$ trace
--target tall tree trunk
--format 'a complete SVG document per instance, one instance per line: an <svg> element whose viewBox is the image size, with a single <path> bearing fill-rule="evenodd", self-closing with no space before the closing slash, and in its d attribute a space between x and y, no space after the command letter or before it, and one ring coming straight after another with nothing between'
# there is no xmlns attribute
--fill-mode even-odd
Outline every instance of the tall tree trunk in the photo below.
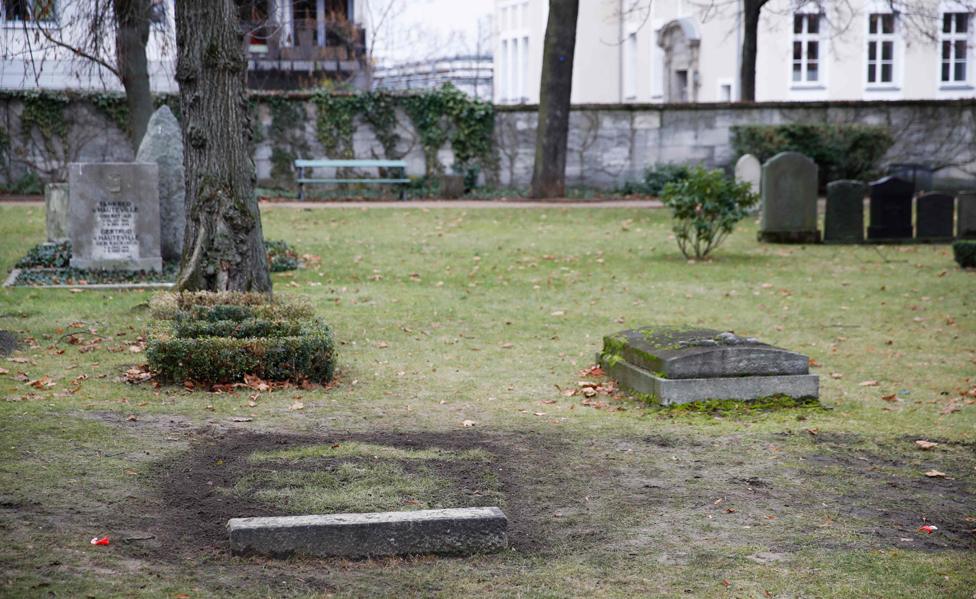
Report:
<svg viewBox="0 0 976 599"><path fill-rule="evenodd" d="M130 137L136 152L146 131L149 120L153 112L153 101L151 93L146 49L150 28L150 0L112 0L116 19L116 55L119 72L125 92L128 109L128 121Z"/></svg>
<svg viewBox="0 0 976 599"><path fill-rule="evenodd" d="M187 218L181 267L176 286L180 290L240 291L271 292L271 283L255 189L255 167L249 150L251 134L245 85L246 64L237 8L233 0L176 0L177 58L176 80L179 84L185 157Z"/></svg>
<svg viewBox="0 0 976 599"><path fill-rule="evenodd" d="M550 0L548 20L544 44L534 168L530 193L532 198L545 198L560 197L565 194L565 171L574 57L579 0Z"/></svg>
<svg viewBox="0 0 976 599"><path fill-rule="evenodd" d="M744 0L743 7L744 32L741 51L742 57L740 76L740 100L744 102L755 102L756 75L756 65L758 46L758 29L762 8L769 0Z"/></svg>

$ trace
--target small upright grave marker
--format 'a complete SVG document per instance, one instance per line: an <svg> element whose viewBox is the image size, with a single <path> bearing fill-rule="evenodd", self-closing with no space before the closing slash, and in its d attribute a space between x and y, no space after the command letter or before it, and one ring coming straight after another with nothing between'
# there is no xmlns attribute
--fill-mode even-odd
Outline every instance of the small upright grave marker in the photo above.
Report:
<svg viewBox="0 0 976 599"><path fill-rule="evenodd" d="M598 358L604 369L624 387L651 396L663 405L668 405L710 400L752 400L770 396L783 395L795 398L815 398L819 396L819 377L809 374L809 357L765 344L755 339L740 337L732 333L708 329L658 326L627 330L605 337L603 351Z"/></svg>
<svg viewBox="0 0 976 599"><path fill-rule="evenodd" d="M824 229L824 243L860 243L864 241L864 198L868 187L863 182L854 180L839 180L828 183Z"/></svg>
<svg viewBox="0 0 976 599"><path fill-rule="evenodd" d="M817 203L818 167L813 160L797 152L781 152L762 165L761 187L762 207L759 237L760 241L780 243L816 243L820 241L820 233L817 226Z"/></svg>
<svg viewBox="0 0 976 599"><path fill-rule="evenodd" d="M735 180L741 183L748 183L753 193L760 194L761 186L761 176L762 166L758 158L751 154L745 154L740 157L736 163L734 172ZM750 212L754 213L759 210L761 210L761 206L757 204L754 208L750 208Z"/></svg>
<svg viewBox="0 0 976 599"><path fill-rule="evenodd" d="M953 237L955 198L948 194L932 192L919 196L916 202L916 237L918 241L940 242L950 241Z"/></svg>
<svg viewBox="0 0 976 599"><path fill-rule="evenodd" d="M900 241L909 240L913 237L912 214L912 203L914 191L914 184L898 177L888 176L870 184L870 223L868 229L868 241Z"/></svg>
<svg viewBox="0 0 976 599"><path fill-rule="evenodd" d="M152 116L148 124L146 133L138 150L136 161L142 163L156 163L159 167L159 192L160 246L162 259L169 261L180 261L182 252L185 222L185 190L182 136L179 124L167 105L163 105Z"/></svg>
<svg viewBox="0 0 976 599"><path fill-rule="evenodd" d="M48 183L44 189L46 234L48 242L55 243L66 241L69 237L69 198L68 185L64 183Z"/></svg>
<svg viewBox="0 0 976 599"><path fill-rule="evenodd" d="M83 269L132 270L161 270L158 188L158 166L154 164L130 163L71 163L69 167L70 220L69 225L72 248L71 267Z"/></svg>
<svg viewBox="0 0 976 599"><path fill-rule="evenodd" d="M957 235L960 239L976 239L976 192L971 191L969 192L961 193L958 198Z"/></svg>

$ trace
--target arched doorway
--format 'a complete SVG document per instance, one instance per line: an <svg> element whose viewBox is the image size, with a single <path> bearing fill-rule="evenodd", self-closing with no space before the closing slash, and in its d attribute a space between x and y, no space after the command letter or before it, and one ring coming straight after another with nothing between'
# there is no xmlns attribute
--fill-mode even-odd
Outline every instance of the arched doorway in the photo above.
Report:
<svg viewBox="0 0 976 599"><path fill-rule="evenodd" d="M700 84L698 71L700 42L700 36L697 24L693 19L685 17L673 20L667 23L658 30L657 43L663 50L663 100L667 103L697 102L698 90Z"/></svg>

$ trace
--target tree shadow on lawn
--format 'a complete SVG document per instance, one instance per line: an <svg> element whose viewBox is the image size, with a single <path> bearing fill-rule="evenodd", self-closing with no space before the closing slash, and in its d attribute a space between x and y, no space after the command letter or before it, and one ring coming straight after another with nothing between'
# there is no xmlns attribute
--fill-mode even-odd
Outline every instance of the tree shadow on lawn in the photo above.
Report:
<svg viewBox="0 0 976 599"><path fill-rule="evenodd" d="M606 563L638 557L676 564L690 564L715 553L738 558L788 560L803 551L893 549L934 551L976 549L975 444L942 443L937 453L917 451L912 439L867 440L857 435L782 433L777 435L712 437L695 432L655 434L637 438L573 438L532 432L498 433L470 431L291 434L212 430L197 435L188 452L155 464L157 497L131 497L126 509L104 516L114 527L150 531L156 538L152 543L121 545L118 550L131 558L171 565L234 563L240 578L235 584L290 578L313 590L342 588L342 573L349 560L230 558L225 524L230 517L290 515L289 507L226 491L258 468L249 457L255 453L357 443L412 451L483 452L485 459L434 459L430 464L444 487L434 492L434 504L455 507L499 504L508 516L511 551L481 562L480 568L502 568L512 560L583 556ZM359 568L433 559L420 557L405 560L390 558L360 562ZM393 455L382 459L402 466L408 475L416 473L416 460ZM927 478L922 473L935 467L957 478ZM300 466L299 471L336 465L329 459ZM917 528L930 522L940 528L934 535ZM216 574L200 568L204 580Z"/></svg>

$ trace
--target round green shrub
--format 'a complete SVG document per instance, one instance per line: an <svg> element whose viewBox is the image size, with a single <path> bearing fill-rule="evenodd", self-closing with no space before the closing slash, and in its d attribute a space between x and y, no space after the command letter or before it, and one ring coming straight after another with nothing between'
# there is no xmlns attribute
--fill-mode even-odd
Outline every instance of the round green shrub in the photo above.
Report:
<svg viewBox="0 0 976 599"><path fill-rule="evenodd" d="M731 180L720 170L707 170L701 167L693 167L687 178L668 183L663 190L661 198L664 204L672 210L673 228L679 248L686 258L704 258L714 249L733 231L735 224L745 217L749 208L758 202L758 195L752 192L749 183L737 183Z"/></svg>

